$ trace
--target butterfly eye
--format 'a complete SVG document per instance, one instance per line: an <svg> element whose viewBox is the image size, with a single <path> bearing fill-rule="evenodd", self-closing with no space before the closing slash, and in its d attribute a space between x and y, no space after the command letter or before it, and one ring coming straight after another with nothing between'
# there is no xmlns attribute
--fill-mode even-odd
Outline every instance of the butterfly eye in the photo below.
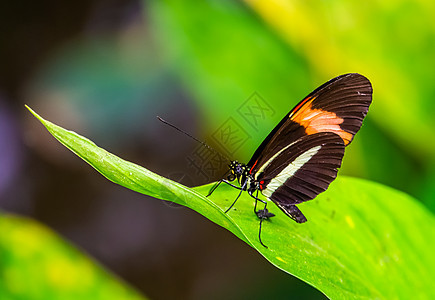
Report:
<svg viewBox="0 0 435 300"><path fill-rule="evenodd" d="M229 174L227 178L229 182L230 181L234 181L235 180L235 176L232 172L231 174Z"/></svg>

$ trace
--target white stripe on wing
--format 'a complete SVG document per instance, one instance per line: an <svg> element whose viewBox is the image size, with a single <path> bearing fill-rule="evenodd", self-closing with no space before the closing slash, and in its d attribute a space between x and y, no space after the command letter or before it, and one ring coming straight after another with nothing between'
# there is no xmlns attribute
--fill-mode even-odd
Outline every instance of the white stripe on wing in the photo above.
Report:
<svg viewBox="0 0 435 300"><path fill-rule="evenodd" d="M270 198L273 193L277 189L281 186L301 168L305 164L320 150L321 146L319 145L308 150L300 155L286 167L274 178L273 178L262 192L263 195ZM266 164L270 163L269 160Z"/></svg>

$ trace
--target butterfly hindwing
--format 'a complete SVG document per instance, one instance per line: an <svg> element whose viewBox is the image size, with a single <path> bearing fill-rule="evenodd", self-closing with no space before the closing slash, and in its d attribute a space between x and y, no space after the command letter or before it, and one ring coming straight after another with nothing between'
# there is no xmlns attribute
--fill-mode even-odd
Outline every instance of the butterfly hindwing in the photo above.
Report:
<svg viewBox="0 0 435 300"><path fill-rule="evenodd" d="M372 99L372 88L369 80L360 74L352 73L339 76L327 82L312 92L294 107L281 121L266 138L258 148L248 164L254 174L258 166L262 165L278 152L293 142L304 136L315 134L321 132L331 132L339 135L342 139L345 146L351 142L354 136L360 128L363 120L367 113Z"/></svg>
<svg viewBox="0 0 435 300"><path fill-rule="evenodd" d="M343 157L345 148L343 140L336 134L328 132L322 132L304 136L284 148L263 165L260 166L254 175L255 180L259 183L259 187L262 194L274 202L285 212L294 219L294 214L299 211L294 205L314 198L320 193L326 190L331 182L335 179Z"/></svg>

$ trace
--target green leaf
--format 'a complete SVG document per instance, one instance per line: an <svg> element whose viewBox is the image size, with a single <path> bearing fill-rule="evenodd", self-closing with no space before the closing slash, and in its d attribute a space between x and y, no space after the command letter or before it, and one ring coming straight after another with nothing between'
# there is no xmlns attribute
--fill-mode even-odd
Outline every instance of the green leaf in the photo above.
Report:
<svg viewBox="0 0 435 300"><path fill-rule="evenodd" d="M268 207L276 216L263 224L262 239L269 248L262 247L258 239L258 228L259 222L253 211L253 199L244 193L233 209L225 215L224 211L237 196L238 191L228 186L221 185L209 198L205 197L212 186L211 184L191 189L156 174L135 164L125 161L102 149L89 140L43 119L29 108L32 113L40 120L53 136L111 181L135 191L161 199L175 202L193 209L219 225L227 229L254 248L275 266L301 279L317 288L331 298L349 299L376 298L382 299L401 298L405 299L418 297L425 298L435 298L433 283L435 276L435 257L432 250L435 237L435 221L433 215L414 199L405 194L372 182L340 176L331 186L328 191L318 196L315 200L299 205L309 221L304 224L296 224L271 203Z"/></svg>
<svg viewBox="0 0 435 300"><path fill-rule="evenodd" d="M0 299L72 299L120 299L139 300L144 298L133 289L108 272L62 240L51 231L35 221L21 217L5 214L0 214Z"/></svg>

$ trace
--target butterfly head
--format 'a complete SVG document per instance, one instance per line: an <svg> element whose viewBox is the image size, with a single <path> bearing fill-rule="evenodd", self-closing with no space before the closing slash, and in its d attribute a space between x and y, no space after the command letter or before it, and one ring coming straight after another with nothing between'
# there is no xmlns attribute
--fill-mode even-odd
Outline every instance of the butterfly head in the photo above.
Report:
<svg viewBox="0 0 435 300"><path fill-rule="evenodd" d="M247 167L246 165L237 161L232 161L229 165L230 173L227 178L230 181L234 181L232 180L238 179L239 183L242 184L246 179L248 174L246 173L248 172Z"/></svg>

